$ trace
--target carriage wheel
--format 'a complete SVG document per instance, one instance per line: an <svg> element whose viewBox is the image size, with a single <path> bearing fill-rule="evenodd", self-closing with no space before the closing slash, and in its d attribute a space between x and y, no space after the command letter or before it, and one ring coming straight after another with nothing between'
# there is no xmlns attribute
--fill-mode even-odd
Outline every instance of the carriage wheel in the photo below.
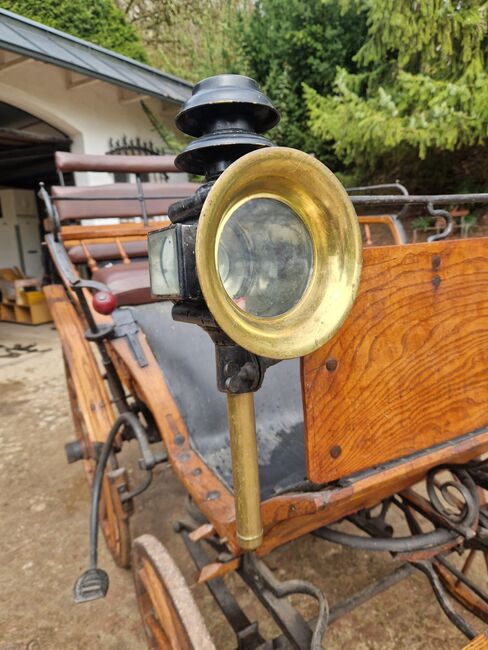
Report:
<svg viewBox="0 0 488 650"><path fill-rule="evenodd" d="M436 570L447 591L462 605L483 621L488 623L488 603L478 596L470 586L462 582L458 577L454 575L444 566L438 563L435 563ZM476 549L466 549L462 556L462 563L460 570L463 575L474 583L476 587L486 594L488 599L488 592L485 590L488 585L488 553L484 551ZM486 504L485 491L479 488L479 497L481 506Z"/></svg>
<svg viewBox="0 0 488 650"><path fill-rule="evenodd" d="M485 623L488 623L488 603L483 600L467 585L454 575L444 566L434 561L434 566L445 588L459 603ZM479 550L471 549L464 551L462 561L461 573L465 576L473 581L478 588L486 593L488 566L488 560L487 553ZM479 572L480 564L482 564L484 571Z"/></svg>
<svg viewBox="0 0 488 650"><path fill-rule="evenodd" d="M132 563L136 594L149 648L153 650L215 650L204 621L183 576L164 546L152 535L144 535L134 540L132 554Z"/></svg>
<svg viewBox="0 0 488 650"><path fill-rule="evenodd" d="M118 489L122 482L127 482L125 470L117 470L105 475L100 498L99 519L106 544L116 564L122 568L128 568L130 564L130 547L131 543L129 521L130 513L123 510L119 496ZM82 459L84 469L90 488L93 481L96 467L95 459L89 457L93 452L93 446L86 427L82 411L79 405L70 369L66 359L63 354L67 385L76 439L82 444L88 456Z"/></svg>
<svg viewBox="0 0 488 650"><path fill-rule="evenodd" d="M82 460L84 471L90 487L92 485L95 469L95 465L92 460L88 457L92 452L89 438L85 427L82 413L78 401L71 372L65 355L63 352L63 359L67 386L75 435L77 440L83 447L85 454Z"/></svg>
<svg viewBox="0 0 488 650"><path fill-rule="evenodd" d="M484 622L488 623L488 552L478 549L471 548L464 551L461 557L461 565L456 567L461 573L473 586L462 581L459 576L454 575L449 569L438 561L434 561L434 567L447 591L463 606ZM485 492L482 488L478 488L480 506L484 506L486 502ZM475 590L481 591L487 598L485 602ZM451 563L456 558L452 556Z"/></svg>

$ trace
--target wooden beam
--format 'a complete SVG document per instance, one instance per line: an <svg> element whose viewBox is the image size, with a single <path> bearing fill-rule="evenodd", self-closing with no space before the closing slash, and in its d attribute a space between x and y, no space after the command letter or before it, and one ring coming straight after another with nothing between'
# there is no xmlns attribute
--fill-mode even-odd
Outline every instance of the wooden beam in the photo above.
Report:
<svg viewBox="0 0 488 650"><path fill-rule="evenodd" d="M80 75L75 75L70 71L66 71L66 85L68 90L86 86L91 85L100 81L100 79L92 77L88 77Z"/></svg>
<svg viewBox="0 0 488 650"><path fill-rule="evenodd" d="M28 130L17 129L6 127L0 127L0 143L3 145L15 145L15 143L36 144L70 145L71 140L68 138L36 133Z"/></svg>
<svg viewBox="0 0 488 650"><path fill-rule="evenodd" d="M11 69L25 63L34 60L28 57L20 56L8 57L6 52L4 51L0 53L0 71L5 71L3 70Z"/></svg>
<svg viewBox="0 0 488 650"><path fill-rule="evenodd" d="M136 93L120 87L119 92L119 102L122 104L129 104L143 100L149 97L146 95Z"/></svg>
<svg viewBox="0 0 488 650"><path fill-rule="evenodd" d="M235 571L239 568L241 561L239 557L224 563L222 562L216 562L210 563L204 566L198 575L196 581L197 584L202 584L210 580L221 577Z"/></svg>
<svg viewBox="0 0 488 650"><path fill-rule="evenodd" d="M204 524L189 534L189 538L190 538L192 542L197 542L203 539L207 539L215 535L215 530L212 524L208 523Z"/></svg>

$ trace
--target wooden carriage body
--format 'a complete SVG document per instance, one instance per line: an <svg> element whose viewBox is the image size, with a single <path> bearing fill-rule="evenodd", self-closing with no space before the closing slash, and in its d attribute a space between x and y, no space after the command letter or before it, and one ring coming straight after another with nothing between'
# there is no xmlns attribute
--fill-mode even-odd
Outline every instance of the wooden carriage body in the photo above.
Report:
<svg viewBox="0 0 488 650"><path fill-rule="evenodd" d="M278 546L379 503L410 488L437 466L464 464L488 451L488 424L484 406L488 392L485 345L488 334L488 304L483 292L488 273L488 239L402 245L397 237L395 245L365 249L361 285L355 305L340 331L324 347L300 360L282 362L269 371L257 399L257 424L261 482L261 512L265 536L256 556L264 556ZM144 185L140 183L89 188L53 187L51 203L56 208L47 225L56 231L46 239L61 284L52 284L44 288L63 348L69 378L90 444L104 442L116 416L111 388L99 373L99 356L85 335L90 319L98 328L117 326L115 315L105 317L93 309L89 288L75 287L83 278L104 284L117 298L118 312L129 313L134 330L99 339L125 393L149 412L159 432L173 470L208 523L199 534L224 539L231 558L202 567L198 580L205 583L239 567L241 551L237 538L225 404L215 385L212 342L202 330L172 320L170 307L153 301L150 294L146 240L148 232L163 225L169 204L192 193L199 186L185 182ZM127 478L115 472L103 485L108 520L119 522L107 541L120 565L128 564L127 524L131 511L122 507L117 495ZM173 171L169 162L158 160L131 168L124 160L125 171ZM71 171L83 164L64 153L58 160L60 171ZM113 225L93 224L92 218L124 220ZM118 171L113 159L98 167Z"/></svg>

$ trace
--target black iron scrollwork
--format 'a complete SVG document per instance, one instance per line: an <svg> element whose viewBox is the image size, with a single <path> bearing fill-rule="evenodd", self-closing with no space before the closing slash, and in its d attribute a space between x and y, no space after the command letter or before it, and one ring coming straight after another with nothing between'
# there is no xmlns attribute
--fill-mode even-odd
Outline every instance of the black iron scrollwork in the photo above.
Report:
<svg viewBox="0 0 488 650"><path fill-rule="evenodd" d="M432 505L440 516L446 527L459 533L465 538L470 539L476 535L476 528L479 512L479 498L475 482L467 470L456 466L442 466L433 469L428 473L426 481L427 492ZM437 477L447 469L456 480L451 479L440 482Z"/></svg>
<svg viewBox="0 0 488 650"><path fill-rule="evenodd" d="M447 238L452 231L453 227L453 218L451 214L447 210L439 209L435 209L432 202L428 202L427 205L427 209L430 215L438 218L440 217L446 220L446 227L439 233L432 235L427 238L427 242L431 243L440 240Z"/></svg>

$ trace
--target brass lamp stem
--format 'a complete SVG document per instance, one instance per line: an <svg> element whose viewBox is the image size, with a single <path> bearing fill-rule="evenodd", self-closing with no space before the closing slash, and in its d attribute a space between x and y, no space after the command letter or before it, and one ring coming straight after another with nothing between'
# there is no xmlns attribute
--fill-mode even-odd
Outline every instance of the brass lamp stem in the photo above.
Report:
<svg viewBox="0 0 488 650"><path fill-rule="evenodd" d="M250 551L255 549L261 544L263 535L260 507L260 489L258 467L256 432L256 425L253 392L238 394L227 394L228 415L231 447L233 479L238 542L243 549Z"/></svg>

